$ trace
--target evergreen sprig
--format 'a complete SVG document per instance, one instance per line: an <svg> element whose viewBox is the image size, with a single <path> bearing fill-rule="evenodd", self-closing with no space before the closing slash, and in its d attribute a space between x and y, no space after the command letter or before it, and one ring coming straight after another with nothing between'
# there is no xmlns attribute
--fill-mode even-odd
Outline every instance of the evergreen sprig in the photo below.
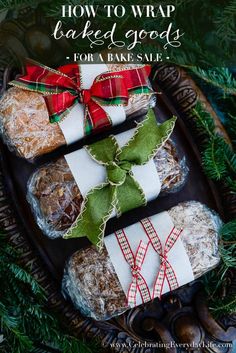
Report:
<svg viewBox="0 0 236 353"><path fill-rule="evenodd" d="M229 39L231 39L235 42L236 24L236 0L231 0L222 10L219 14L214 20L214 22L217 28L216 32L217 36L221 39L221 44L223 45L227 45L229 41Z"/></svg>
<svg viewBox="0 0 236 353"><path fill-rule="evenodd" d="M215 126L214 121L210 113L205 110L202 104L198 102L196 106L193 110L193 116L196 122L196 125L199 130L202 131L203 137L201 146L202 154L202 162L205 172L210 179L217 181L224 180L226 184L234 193L236 185L236 154L234 150L216 130Z"/></svg>
<svg viewBox="0 0 236 353"><path fill-rule="evenodd" d="M236 116L233 115L229 113L227 113L227 122L226 127L227 125L227 130L229 133L229 134L232 138L232 142L235 147L236 145Z"/></svg>
<svg viewBox="0 0 236 353"><path fill-rule="evenodd" d="M47 302L46 295L43 289L33 277L30 273L29 269L23 267L20 263L20 253L13 248L9 243L5 234L0 233L0 334L0 353L29 353L35 351L41 344L55 349L63 353L79 352L82 353L91 353L98 350L96 343L86 344L77 338L70 336L60 324L56 316L47 307Z"/></svg>
<svg viewBox="0 0 236 353"><path fill-rule="evenodd" d="M224 158L222 158L222 145L217 137L215 137L210 139L208 145L205 150L202 158L203 164L205 168L205 172L208 176L210 178L214 180L219 180L225 176L227 172L226 164Z"/></svg>
<svg viewBox="0 0 236 353"><path fill-rule="evenodd" d="M208 69L203 69L199 67L194 66L188 67L196 76L198 76L199 77L207 83L218 88L222 90L224 94L229 95L236 95L236 80L233 76L229 69L225 67L216 67Z"/></svg>
<svg viewBox="0 0 236 353"><path fill-rule="evenodd" d="M22 7L29 6L35 6L41 1L39 0L0 0L0 13L1 11L12 10L16 10Z"/></svg>
<svg viewBox="0 0 236 353"><path fill-rule="evenodd" d="M213 312L214 315L218 317L223 315L227 315L234 314L236 310L236 296L234 295L229 295L231 296L227 296L222 302L222 299L218 299L214 301L214 305L210 306L209 305L209 309Z"/></svg>
<svg viewBox="0 0 236 353"><path fill-rule="evenodd" d="M192 111L194 119L195 119L196 126L199 132L202 132L208 141L209 138L213 138L215 135L215 126L214 121L211 116L206 110L202 104L198 101L195 107ZM205 144L206 142L204 138L203 144L204 142L204 146L206 146Z"/></svg>
<svg viewBox="0 0 236 353"><path fill-rule="evenodd" d="M219 236L220 236L220 241L219 252L220 250L221 261L218 267L205 275L203 279L205 286L206 291L208 295L209 303L209 307L215 316L220 316L228 314L236 313L236 299L235 293L226 294L226 295L222 293L222 289L226 286L227 287L226 279L227 279L226 275L230 269L236 268L236 219L223 225L221 228Z"/></svg>
<svg viewBox="0 0 236 353"><path fill-rule="evenodd" d="M202 104L198 102L192 113L197 127L204 137L200 148L202 155L202 163L204 171L209 178L216 181L223 181L230 189L232 194L236 194L236 155L233 147L229 145L221 135L217 131L215 125L214 120L209 112L207 112ZM235 219L221 226L219 237L220 239L219 246L219 250L221 261L218 267L206 275L203 280L204 282L206 291L208 295L210 308L214 314L214 315L219 316L236 312L236 304L235 295L222 296L222 289L226 284L226 275L231 268L236 268L236 221Z"/></svg>

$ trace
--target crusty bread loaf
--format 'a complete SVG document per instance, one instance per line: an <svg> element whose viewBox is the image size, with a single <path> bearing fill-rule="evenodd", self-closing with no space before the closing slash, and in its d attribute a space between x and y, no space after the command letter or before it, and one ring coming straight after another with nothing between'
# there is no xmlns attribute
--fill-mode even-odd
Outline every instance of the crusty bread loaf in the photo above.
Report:
<svg viewBox="0 0 236 353"><path fill-rule="evenodd" d="M63 292L84 315L89 316L97 320L105 320L122 313L129 309L125 295L105 246L100 253L92 246L78 251L69 259L65 269L62 286ZM188 201L180 204L170 209L168 213L174 223L175 227L184 229L181 238L192 268L194 278L198 278L218 264L220 260L218 246L219 229L222 223L218 215L203 204L195 201Z"/></svg>
<svg viewBox="0 0 236 353"><path fill-rule="evenodd" d="M81 206L83 199L81 194L68 165L64 157L54 162L41 167L33 174L28 184L28 193L27 198L30 203L36 219L40 227L46 235L52 238L60 237L68 230L80 213ZM169 139L164 146L158 150L154 160L161 184L161 192L173 192L185 182L186 176L188 170L184 159L179 158L175 145Z"/></svg>
<svg viewBox="0 0 236 353"><path fill-rule="evenodd" d="M54 150L61 146L67 144L64 136L58 124L49 122L49 118L47 108L42 94L35 92L28 91L15 87L8 89L0 100L0 128L4 141L12 151L25 158L32 159L40 155L45 154ZM128 105L124 107L127 119L136 114L146 114L150 103L153 99L151 95L145 94L131 95ZM109 70L116 71L132 67L136 65L111 64L107 65Z"/></svg>

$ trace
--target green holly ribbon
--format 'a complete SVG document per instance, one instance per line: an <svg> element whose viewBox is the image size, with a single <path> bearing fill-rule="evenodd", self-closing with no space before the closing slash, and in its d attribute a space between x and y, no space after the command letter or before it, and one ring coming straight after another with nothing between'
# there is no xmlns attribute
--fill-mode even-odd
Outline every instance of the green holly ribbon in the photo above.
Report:
<svg viewBox="0 0 236 353"><path fill-rule="evenodd" d="M155 116L152 110L149 110L146 119L137 126L134 136L130 139L126 145L120 148L114 136L111 136L101 141L85 147L87 151L94 160L106 168L107 178L105 182L97 186L88 192L84 200L81 212L76 221L64 236L67 239L87 236L88 239L100 249L103 244L103 240L106 223L111 216L114 209L118 215L135 208L146 205L147 201L143 191L139 184L134 178L132 172L132 167L136 165L140 166L146 164L155 155L157 151L165 142L173 131L176 119L175 116L162 124L157 124Z"/></svg>

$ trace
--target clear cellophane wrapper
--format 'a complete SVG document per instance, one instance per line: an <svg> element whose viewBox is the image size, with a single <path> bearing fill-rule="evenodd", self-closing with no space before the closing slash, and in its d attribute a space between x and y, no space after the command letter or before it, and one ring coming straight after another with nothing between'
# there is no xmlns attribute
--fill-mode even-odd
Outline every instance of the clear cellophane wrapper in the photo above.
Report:
<svg viewBox="0 0 236 353"><path fill-rule="evenodd" d="M93 246L77 251L69 260L66 265L62 285L63 294L72 301L75 307L79 309L85 316L91 317L97 320L106 320L114 316L122 314L129 309L126 298L105 246L101 252L97 251L95 247ZM220 258L218 248L219 232L222 222L217 214L201 203L194 201L188 201L171 208L168 212L173 221L174 225L179 229L183 227L185 231L180 235L185 249L190 261L195 280L219 264Z"/></svg>
<svg viewBox="0 0 236 353"><path fill-rule="evenodd" d="M28 189L27 198L30 204L36 220L39 226L46 235L51 238L55 238L62 237L74 222L80 213L83 198L65 158L63 157L56 161L41 167L32 175L28 183ZM155 164L161 184L161 193L163 194L176 191L182 187L187 178L188 168L184 157L180 158L175 144L169 139L162 148L160 148L154 158Z"/></svg>
<svg viewBox="0 0 236 353"><path fill-rule="evenodd" d="M61 146L66 145L66 140L58 123L50 123L47 108L42 94L25 90L15 87L11 87L4 94L0 101L0 129L2 137L10 150L27 159L31 159L50 152ZM155 106L155 94L138 94L130 96L128 105L124 107L127 120L135 115L145 115L150 107ZM137 66L138 65L111 64L107 64L109 70L116 71Z"/></svg>

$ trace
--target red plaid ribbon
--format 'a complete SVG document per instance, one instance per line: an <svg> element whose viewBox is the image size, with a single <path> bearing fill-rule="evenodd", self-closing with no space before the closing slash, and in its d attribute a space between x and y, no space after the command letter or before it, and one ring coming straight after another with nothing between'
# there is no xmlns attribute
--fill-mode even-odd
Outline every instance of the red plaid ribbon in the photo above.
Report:
<svg viewBox="0 0 236 353"><path fill-rule="evenodd" d="M154 250L157 252L160 257L160 267L154 285L153 293L152 298L157 298L155 297L161 298L162 293L165 280L166 278L168 283L170 291L179 287L177 279L175 272L172 267L168 260L168 253L174 245L177 240L182 232L182 230L177 230L174 226L167 238L165 244L164 249L162 249L162 245L159 237L155 229L150 220L147 218L141 221L142 226L150 241L152 245Z"/></svg>
<svg viewBox="0 0 236 353"><path fill-rule="evenodd" d="M148 244L146 244L141 241L140 242L135 255L134 255L130 246L127 238L123 229L116 232L115 233L118 242L124 257L128 264L130 265L132 274L132 281L129 287L127 297L129 306L135 306L136 302L137 292L139 291L141 298L143 303L150 301L151 298L149 289L147 284L144 278L140 273L142 266L143 262L145 258L148 247Z"/></svg>
<svg viewBox="0 0 236 353"><path fill-rule="evenodd" d="M85 134L89 134L93 131L98 131L112 124L109 116L102 107L104 105L128 105L129 94L151 93L147 83L148 77L150 73L150 66L144 66L131 69L104 73L96 77L90 89L83 89L81 82L80 64L74 63L62 66L55 70L34 61L28 59L26 65L26 75L20 77L15 81L10 83L21 88L43 93L49 114L50 122L57 122L67 115L74 105L78 103L85 105L85 121L84 126Z"/></svg>

